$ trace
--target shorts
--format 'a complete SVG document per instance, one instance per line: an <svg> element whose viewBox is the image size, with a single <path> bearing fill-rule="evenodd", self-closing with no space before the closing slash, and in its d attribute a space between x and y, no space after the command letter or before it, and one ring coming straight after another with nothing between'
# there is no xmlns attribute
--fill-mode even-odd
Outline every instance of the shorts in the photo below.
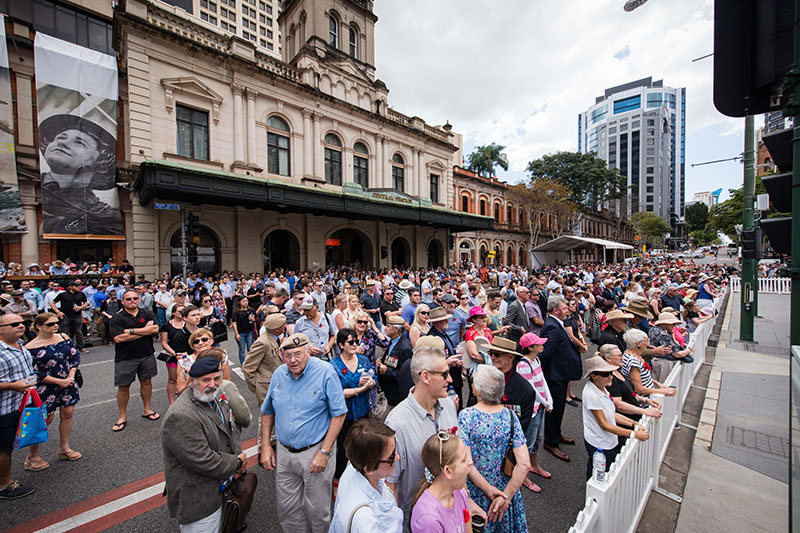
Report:
<svg viewBox="0 0 800 533"><path fill-rule="evenodd" d="M139 381L150 379L157 375L157 365L154 355L149 355L142 358L119 361L115 362L114 377L114 386L117 387L130 385L138 375Z"/></svg>
<svg viewBox="0 0 800 533"><path fill-rule="evenodd" d="M177 363L173 363L167 362L165 363L166 367L171 368L177 368Z"/></svg>
<svg viewBox="0 0 800 533"><path fill-rule="evenodd" d="M12 413L4 415L0 415L0 452L7 452L13 450L21 413L17 411Z"/></svg>
<svg viewBox="0 0 800 533"><path fill-rule="evenodd" d="M538 410L531 420L525 433L529 454L536 454L543 437L544 427L544 419L546 409L544 405L540 405Z"/></svg>

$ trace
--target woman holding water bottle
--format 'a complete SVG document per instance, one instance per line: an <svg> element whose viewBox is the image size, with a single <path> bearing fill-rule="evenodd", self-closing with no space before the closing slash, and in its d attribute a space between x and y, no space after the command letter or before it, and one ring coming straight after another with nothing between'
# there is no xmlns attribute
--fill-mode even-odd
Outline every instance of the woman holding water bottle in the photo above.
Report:
<svg viewBox="0 0 800 533"><path fill-rule="evenodd" d="M593 356L586 361L586 371L584 378L589 378L583 390L583 399L582 403L585 446L588 454L586 473L587 480L593 475L595 452L602 452L602 456L598 457L599 470L606 472L618 454L618 436L630 436L643 441L649 439L649 433L642 425L616 411L614 403L606 387L610 386L613 379L612 372L620 368L605 362L601 356ZM622 429L621 424L632 429Z"/></svg>
<svg viewBox="0 0 800 533"><path fill-rule="evenodd" d="M336 467L333 480L334 496L338 485L338 481L347 466L347 460L344 443L348 432L356 421L367 416L370 410L370 398L369 391L377 385L374 376L374 368L367 357L357 352L359 341L355 329L345 328L337 332L336 341L341 353L330 362L334 368L341 382L348 411L342 428L337 438L337 448Z"/></svg>

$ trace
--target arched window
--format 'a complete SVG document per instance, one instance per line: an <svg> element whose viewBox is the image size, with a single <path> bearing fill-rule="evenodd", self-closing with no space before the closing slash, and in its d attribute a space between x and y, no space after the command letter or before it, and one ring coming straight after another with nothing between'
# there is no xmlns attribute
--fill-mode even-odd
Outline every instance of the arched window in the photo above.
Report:
<svg viewBox="0 0 800 533"><path fill-rule="evenodd" d="M306 42L306 25L307 17L305 12L302 12L300 19L300 40L298 44L301 46Z"/></svg>
<svg viewBox="0 0 800 533"><path fill-rule="evenodd" d="M295 56L295 38L296 26L292 25L287 36L287 42L286 44L290 59Z"/></svg>
<svg viewBox="0 0 800 533"><path fill-rule="evenodd" d="M404 192L404 165L405 167L404 158L399 154L394 154L392 161L392 175L393 189L400 192Z"/></svg>
<svg viewBox="0 0 800 533"><path fill-rule="evenodd" d="M526 223L526 218L524 209L520 208L519 213L519 224L523 227Z"/></svg>
<svg viewBox="0 0 800 533"><path fill-rule="evenodd" d="M480 202L480 215L485 216L486 214L486 203L484 199L481 199Z"/></svg>
<svg viewBox="0 0 800 533"><path fill-rule="evenodd" d="M354 182L366 189L368 186L368 150L366 145L361 142L356 142L353 147L353 154Z"/></svg>
<svg viewBox="0 0 800 533"><path fill-rule="evenodd" d="M500 204L501 203L497 202L494 205L494 217L496 222L500 224Z"/></svg>
<svg viewBox="0 0 800 533"><path fill-rule="evenodd" d="M329 44L334 47L338 49L339 47L339 22L338 18L335 14L331 13L329 16Z"/></svg>
<svg viewBox="0 0 800 533"><path fill-rule="evenodd" d="M341 141L334 133L328 133L324 139L325 147L324 152L325 174L326 183L342 186L342 153L341 149L342 145Z"/></svg>
<svg viewBox="0 0 800 533"><path fill-rule="evenodd" d="M519 263L518 261L519 266L525 266L526 264L526 255L525 250L523 246L520 246L519 251Z"/></svg>
<svg viewBox="0 0 800 533"><path fill-rule="evenodd" d="M507 250L507 259L506 264L510 266L514 264L514 256L513 249L510 245Z"/></svg>
<svg viewBox="0 0 800 533"><path fill-rule="evenodd" d="M463 212L469 212L469 198L467 195L463 195L465 196L462 196L462 203L461 208Z"/></svg>
<svg viewBox="0 0 800 533"><path fill-rule="evenodd" d="M513 224L513 213L512 206L508 204L507 208L506 217L506 223L510 225L511 224Z"/></svg>
<svg viewBox="0 0 800 533"><path fill-rule="evenodd" d="M286 176L290 176L290 148L289 137L290 129L286 121L276 116L272 116L267 120L268 132L268 173Z"/></svg>
<svg viewBox="0 0 800 533"><path fill-rule="evenodd" d="M494 254L496 264L501 264L503 258L500 246L499 244L496 244L494 249L495 255Z"/></svg>
<svg viewBox="0 0 800 533"><path fill-rule="evenodd" d="M352 58L358 59L358 38L359 33L357 28L354 26L349 26L349 53Z"/></svg>

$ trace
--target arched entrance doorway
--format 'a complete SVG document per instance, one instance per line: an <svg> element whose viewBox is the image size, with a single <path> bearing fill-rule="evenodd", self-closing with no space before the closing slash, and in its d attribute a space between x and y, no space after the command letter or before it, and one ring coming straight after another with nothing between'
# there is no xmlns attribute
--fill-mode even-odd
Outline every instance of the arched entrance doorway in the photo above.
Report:
<svg viewBox="0 0 800 533"><path fill-rule="evenodd" d="M433 268L443 266L444 262L444 253L442 244L436 239L432 239L428 245L427 252L427 264L428 268Z"/></svg>
<svg viewBox="0 0 800 533"><path fill-rule="evenodd" d="M464 263L465 262L474 261L472 254L472 249L470 245L469 241L462 241L459 246L459 256L460 262Z"/></svg>
<svg viewBox="0 0 800 533"><path fill-rule="evenodd" d="M373 253L371 244L369 240L364 234L357 230L351 229L342 229L336 231L327 238L325 243L326 249L325 257L327 266L339 266L343 265L365 267L372 267Z"/></svg>
<svg viewBox="0 0 800 533"><path fill-rule="evenodd" d="M526 254L525 250L523 246L522 245L519 249L519 265L522 266L526 266L527 261L526 260Z"/></svg>
<svg viewBox="0 0 800 533"><path fill-rule="evenodd" d="M393 240L391 247L391 263L394 267L403 268L411 266L411 250L408 241L402 237L398 237Z"/></svg>
<svg viewBox="0 0 800 533"><path fill-rule="evenodd" d="M200 225L193 238L187 238L188 266L188 271L211 273L219 272L220 243L216 235L209 227ZM170 240L170 268L172 276L182 273L181 242L181 230L177 229Z"/></svg>
<svg viewBox="0 0 800 533"><path fill-rule="evenodd" d="M514 263L514 255L512 246L507 247L507 251L506 255L507 257L506 264L511 267Z"/></svg>
<svg viewBox="0 0 800 533"><path fill-rule="evenodd" d="M495 253L494 258L494 263L496 266L501 265L503 261L502 260L503 258L501 250L499 244L496 244L494 250Z"/></svg>
<svg viewBox="0 0 800 533"><path fill-rule="evenodd" d="M297 238L290 231L278 229L271 232L264 241L264 271L266 272L280 268L291 270L300 270L300 247Z"/></svg>
<svg viewBox="0 0 800 533"><path fill-rule="evenodd" d="M485 244L481 244L480 249L480 264L487 264L487 253L488 255L487 249Z"/></svg>

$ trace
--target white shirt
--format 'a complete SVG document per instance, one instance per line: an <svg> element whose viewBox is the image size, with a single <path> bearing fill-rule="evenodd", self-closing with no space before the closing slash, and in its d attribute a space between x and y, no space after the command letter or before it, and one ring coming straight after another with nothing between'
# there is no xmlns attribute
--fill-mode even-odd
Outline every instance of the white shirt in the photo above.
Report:
<svg viewBox="0 0 800 533"><path fill-rule="evenodd" d="M378 481L377 491L362 474L353 468L352 464L348 463L339 483L333 518L328 533L401 533L403 529L403 512L397 505L394 497L390 490L386 487L384 478ZM367 507L361 507L353 514L353 510L363 503ZM352 525L348 531L351 515L353 516Z"/></svg>
<svg viewBox="0 0 800 533"><path fill-rule="evenodd" d="M583 422L584 430L584 439L592 446L605 450L610 450L616 447L618 443L618 439L617 435L605 431L601 428L594 415L591 411L602 410L608 423L613 426L616 426L615 417L615 409L613 401L607 391L598 389L590 380L584 387L582 397Z"/></svg>
<svg viewBox="0 0 800 533"><path fill-rule="evenodd" d="M173 303L174 299L172 295L168 292L159 290L156 293L154 298L156 303L159 304L159 303L163 305L166 310L169 306Z"/></svg>

